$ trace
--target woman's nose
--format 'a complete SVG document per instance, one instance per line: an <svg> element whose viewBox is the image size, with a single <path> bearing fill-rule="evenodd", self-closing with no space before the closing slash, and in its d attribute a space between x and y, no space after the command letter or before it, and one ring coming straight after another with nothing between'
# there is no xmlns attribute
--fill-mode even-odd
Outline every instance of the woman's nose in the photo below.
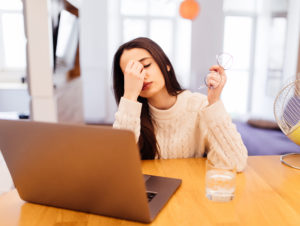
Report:
<svg viewBox="0 0 300 226"><path fill-rule="evenodd" d="M143 69L145 70L145 75L144 79L145 81L148 77L148 75L147 70Z"/></svg>

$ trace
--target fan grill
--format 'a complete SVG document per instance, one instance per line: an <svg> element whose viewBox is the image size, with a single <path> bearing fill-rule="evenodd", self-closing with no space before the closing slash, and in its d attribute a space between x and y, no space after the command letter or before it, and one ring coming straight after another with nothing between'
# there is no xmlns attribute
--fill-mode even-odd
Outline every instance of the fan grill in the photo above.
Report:
<svg viewBox="0 0 300 226"><path fill-rule="evenodd" d="M297 128L300 126L300 80L295 80L297 81L292 82L287 85L280 91L275 100L274 105L274 112L275 118L279 126L283 132L287 135L292 132Z"/></svg>

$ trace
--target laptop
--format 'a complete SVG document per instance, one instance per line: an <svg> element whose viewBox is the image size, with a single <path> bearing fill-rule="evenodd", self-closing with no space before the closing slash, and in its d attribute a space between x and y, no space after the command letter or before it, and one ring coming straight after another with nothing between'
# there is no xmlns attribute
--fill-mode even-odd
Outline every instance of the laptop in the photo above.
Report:
<svg viewBox="0 0 300 226"><path fill-rule="evenodd" d="M28 121L0 120L0 148L20 197L25 201L40 204L113 217L147 223L151 223L181 184L181 179L147 175L142 175L139 150L135 140L133 132L104 126L73 125Z"/></svg>

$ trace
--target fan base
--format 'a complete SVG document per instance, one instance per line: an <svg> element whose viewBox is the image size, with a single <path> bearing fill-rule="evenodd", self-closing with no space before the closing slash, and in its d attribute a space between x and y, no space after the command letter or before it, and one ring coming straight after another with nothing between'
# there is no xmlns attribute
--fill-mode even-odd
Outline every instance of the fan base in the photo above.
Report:
<svg viewBox="0 0 300 226"><path fill-rule="evenodd" d="M288 153L290 154L281 155L280 160L282 163L288 166L296 169L300 169L300 153Z"/></svg>

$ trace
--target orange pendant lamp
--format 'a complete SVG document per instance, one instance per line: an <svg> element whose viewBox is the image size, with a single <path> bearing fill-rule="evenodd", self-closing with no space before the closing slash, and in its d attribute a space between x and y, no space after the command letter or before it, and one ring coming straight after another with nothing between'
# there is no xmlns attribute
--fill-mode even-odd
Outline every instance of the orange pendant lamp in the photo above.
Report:
<svg viewBox="0 0 300 226"><path fill-rule="evenodd" d="M200 7L197 1L198 0L184 0L181 4L179 10L180 14L183 18L192 20L196 18L199 13L200 9Z"/></svg>

